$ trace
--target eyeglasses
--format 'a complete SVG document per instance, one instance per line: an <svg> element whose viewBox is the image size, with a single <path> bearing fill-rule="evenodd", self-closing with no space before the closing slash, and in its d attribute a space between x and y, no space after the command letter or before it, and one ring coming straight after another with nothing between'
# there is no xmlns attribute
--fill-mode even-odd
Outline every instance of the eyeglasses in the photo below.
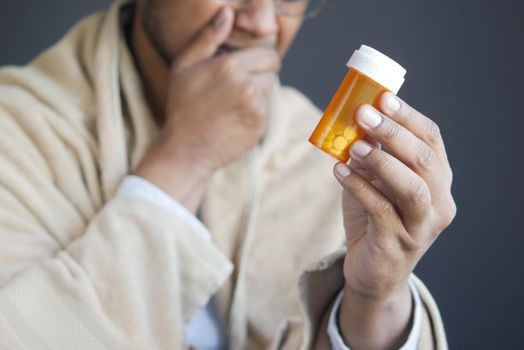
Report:
<svg viewBox="0 0 524 350"><path fill-rule="evenodd" d="M280 16L293 17L312 18L316 16L321 11L322 7L326 4L328 0L273 0L275 12L276 15ZM231 3L241 5L239 6L244 6L252 0L229 0Z"/></svg>

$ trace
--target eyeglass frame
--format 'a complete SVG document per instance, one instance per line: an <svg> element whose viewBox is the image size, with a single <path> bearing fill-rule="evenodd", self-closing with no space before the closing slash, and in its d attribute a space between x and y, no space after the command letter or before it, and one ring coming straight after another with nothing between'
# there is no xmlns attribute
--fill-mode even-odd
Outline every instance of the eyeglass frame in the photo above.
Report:
<svg viewBox="0 0 524 350"><path fill-rule="evenodd" d="M317 0L319 3L316 9L309 14L307 11L302 14L297 14L285 13L278 9L277 5L280 3L285 2L285 0L272 0L275 6L274 8L276 16L293 17L297 18L310 19L315 17L318 15L329 0ZM250 0L229 0L229 2L235 3L241 6L245 6ZM312 0L306 0L309 7L309 2Z"/></svg>

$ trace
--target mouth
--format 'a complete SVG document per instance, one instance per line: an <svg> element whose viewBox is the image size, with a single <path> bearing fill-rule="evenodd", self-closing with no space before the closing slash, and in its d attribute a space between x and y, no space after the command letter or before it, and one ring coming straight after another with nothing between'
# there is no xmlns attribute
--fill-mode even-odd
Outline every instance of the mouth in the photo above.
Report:
<svg viewBox="0 0 524 350"><path fill-rule="evenodd" d="M215 54L215 56L220 56L224 54L228 54L239 50L240 48L232 46L227 44L222 44L217 50Z"/></svg>

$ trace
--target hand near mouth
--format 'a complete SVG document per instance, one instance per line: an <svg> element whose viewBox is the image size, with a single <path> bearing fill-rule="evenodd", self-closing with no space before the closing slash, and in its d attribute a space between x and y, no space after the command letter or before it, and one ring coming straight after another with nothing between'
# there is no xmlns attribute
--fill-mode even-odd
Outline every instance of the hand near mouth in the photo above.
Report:
<svg viewBox="0 0 524 350"><path fill-rule="evenodd" d="M150 181L170 194L194 213L202 198L207 182L216 170L243 157L247 151L257 144L264 132L270 94L282 61L275 49L266 47L252 47L238 48L225 43L231 34L233 23L233 11L225 6L217 15L197 36L193 42L175 59L170 68L168 94L165 121L159 136L137 168L136 174Z"/></svg>

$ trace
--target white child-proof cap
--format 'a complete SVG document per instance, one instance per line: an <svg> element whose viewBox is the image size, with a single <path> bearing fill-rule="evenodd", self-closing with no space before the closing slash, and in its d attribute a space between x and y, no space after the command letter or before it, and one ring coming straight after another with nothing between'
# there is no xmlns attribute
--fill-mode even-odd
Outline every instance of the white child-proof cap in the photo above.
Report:
<svg viewBox="0 0 524 350"><path fill-rule="evenodd" d="M392 93L397 94L405 80L406 70L396 62L380 52L366 45L362 45L359 50L356 50L347 63L347 67L356 69L392 92Z"/></svg>

